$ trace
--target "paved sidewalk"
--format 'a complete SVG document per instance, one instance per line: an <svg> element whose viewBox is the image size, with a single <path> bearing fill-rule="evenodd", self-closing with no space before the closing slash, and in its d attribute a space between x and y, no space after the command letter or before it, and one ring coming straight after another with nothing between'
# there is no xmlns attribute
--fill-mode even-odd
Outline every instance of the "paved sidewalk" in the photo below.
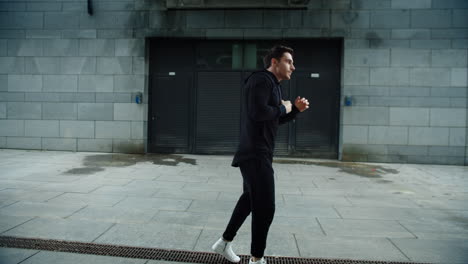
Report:
<svg viewBox="0 0 468 264"><path fill-rule="evenodd" d="M15 236L174 249L209 251L212 243L220 237L242 189L241 175L238 169L230 167L231 156L168 155L136 155L8 150L0 149L0 236ZM268 240L267 255L440 263L468 263L468 167L431 165L355 163L310 159L286 159L277 156L274 163L276 182L276 213ZM154 264L171 262L130 259L8 248L0 248L0 263L141 263ZM234 245L238 254L250 254L250 217L239 232Z"/></svg>

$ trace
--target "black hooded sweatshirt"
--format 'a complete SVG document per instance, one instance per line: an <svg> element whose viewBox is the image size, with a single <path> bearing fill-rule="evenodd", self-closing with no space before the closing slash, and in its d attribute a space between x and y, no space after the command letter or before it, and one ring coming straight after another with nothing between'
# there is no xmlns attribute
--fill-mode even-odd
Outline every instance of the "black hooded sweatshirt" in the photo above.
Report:
<svg viewBox="0 0 468 264"><path fill-rule="evenodd" d="M280 84L274 74L265 69L253 73L244 81L244 96L241 102L241 129L240 142L236 153L232 162L232 166L238 167L240 162L247 160L266 156L271 160L274 150L278 126L294 119L299 111L293 104L291 113L286 114L286 109L281 102L283 98Z"/></svg>

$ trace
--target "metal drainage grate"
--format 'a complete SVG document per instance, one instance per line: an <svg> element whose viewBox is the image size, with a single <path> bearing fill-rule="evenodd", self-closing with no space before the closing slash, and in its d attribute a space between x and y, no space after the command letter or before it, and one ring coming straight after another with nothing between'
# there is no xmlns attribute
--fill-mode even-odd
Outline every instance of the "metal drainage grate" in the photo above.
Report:
<svg viewBox="0 0 468 264"><path fill-rule="evenodd" d="M117 257L158 260L171 261L186 263L198 263L213 264L230 263L221 256L214 253L186 251L182 250L171 250L165 249L125 246L68 241L32 238L24 238L4 236L0 236L0 247L19 248L52 251L109 256ZM287 257L266 257L268 264L423 264L412 262L398 262L378 261L358 260L336 259L307 258ZM240 263L248 263L249 256L241 255L242 259Z"/></svg>

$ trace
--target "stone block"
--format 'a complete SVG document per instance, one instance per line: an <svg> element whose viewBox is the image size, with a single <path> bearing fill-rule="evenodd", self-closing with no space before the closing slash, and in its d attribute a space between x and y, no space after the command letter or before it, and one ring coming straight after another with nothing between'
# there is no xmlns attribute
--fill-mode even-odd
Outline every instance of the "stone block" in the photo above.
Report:
<svg viewBox="0 0 468 264"><path fill-rule="evenodd" d="M53 120L25 120L25 136L28 137L59 137L59 121Z"/></svg>
<svg viewBox="0 0 468 264"><path fill-rule="evenodd" d="M143 57L145 53L145 40L143 39L119 39L115 40L115 56L138 56Z"/></svg>
<svg viewBox="0 0 468 264"><path fill-rule="evenodd" d="M7 39L0 39L0 56L4 57L7 56Z"/></svg>
<svg viewBox="0 0 468 264"><path fill-rule="evenodd" d="M145 138L144 127L144 122L136 121L132 121L131 124L131 139L137 139L141 140Z"/></svg>
<svg viewBox="0 0 468 264"><path fill-rule="evenodd" d="M113 104L109 103L78 103L78 120L113 120Z"/></svg>
<svg viewBox="0 0 468 264"><path fill-rule="evenodd" d="M410 44L409 40L405 40L385 39L384 40L380 39L371 39L369 40L370 44L370 48L377 49L384 49L403 48L409 48Z"/></svg>
<svg viewBox="0 0 468 264"><path fill-rule="evenodd" d="M41 149L41 138L33 137L35 138L27 137L7 137L6 148L19 149L26 149L30 150L35 149Z"/></svg>
<svg viewBox="0 0 468 264"><path fill-rule="evenodd" d="M225 14L224 16L225 10L201 10L196 12L187 12L187 16L186 18L187 24L187 28L223 28L224 26Z"/></svg>
<svg viewBox="0 0 468 264"><path fill-rule="evenodd" d="M44 15L44 28L47 29L77 29L79 28L79 24L80 12L45 12Z"/></svg>
<svg viewBox="0 0 468 264"><path fill-rule="evenodd" d="M63 121L61 120L59 124L60 126L60 137L65 138L94 138L95 134L95 126L93 121Z"/></svg>
<svg viewBox="0 0 468 264"><path fill-rule="evenodd" d="M79 55L82 56L114 56L115 54L115 40L111 39L82 39L79 43L80 46L79 51Z"/></svg>
<svg viewBox="0 0 468 264"><path fill-rule="evenodd" d="M369 85L369 68L367 67L355 67L351 68L345 68L344 71L344 84L347 85Z"/></svg>
<svg viewBox="0 0 468 264"><path fill-rule="evenodd" d="M337 21L334 21L332 16L332 24L333 26L330 25L330 14L328 11L322 10L319 11L315 10L311 10L309 11L304 11L303 14L303 24L302 26L306 28L316 28L320 29L323 28L340 27L340 28L345 26L337 26L339 25L343 25L339 22L343 21L337 17ZM356 23L357 26L360 23ZM336 23L334 26L334 22ZM345 16L345 14L342 15Z"/></svg>
<svg viewBox="0 0 468 264"><path fill-rule="evenodd" d="M467 67L467 50L457 49L448 49L442 50L438 49L440 50L432 50L432 66L435 67L447 67L456 68Z"/></svg>
<svg viewBox="0 0 468 264"><path fill-rule="evenodd" d="M48 92L77 92L78 80L77 76L73 75L45 75L43 76L44 82L43 91Z"/></svg>
<svg viewBox="0 0 468 264"><path fill-rule="evenodd" d="M12 11L26 11L26 4L24 3L6 2L1 2L0 5L0 11L7 11L5 12Z"/></svg>
<svg viewBox="0 0 468 264"><path fill-rule="evenodd" d="M451 42L450 40L446 40L436 39L437 40L431 39L433 40L411 40L410 43L410 47L413 49L445 49L451 46Z"/></svg>
<svg viewBox="0 0 468 264"><path fill-rule="evenodd" d="M404 87L390 87L389 92L391 97L392 96L400 96L405 97L408 99L411 99L407 97L417 97L430 96L431 94L431 88L429 87L408 87L402 86Z"/></svg>
<svg viewBox="0 0 468 264"><path fill-rule="evenodd" d="M95 102L95 93L85 93L79 92L81 93L60 93L59 95L60 101L67 102L73 102L86 103L90 103Z"/></svg>
<svg viewBox="0 0 468 264"><path fill-rule="evenodd" d="M29 29L31 30L26 30L25 37L25 38L30 39L60 39L62 35L62 32L59 30L49 30L33 29ZM45 49L46 46L45 41L43 44Z"/></svg>
<svg viewBox="0 0 468 264"><path fill-rule="evenodd" d="M93 39L97 38L97 30L95 29L85 29L83 30L61 30L62 32L62 38L67 39ZM66 4L65 2L64 5Z"/></svg>
<svg viewBox="0 0 468 264"><path fill-rule="evenodd" d="M77 140L75 139L52 138L51 138L42 138L42 149L44 150L65 151L76 151L77 149Z"/></svg>
<svg viewBox="0 0 468 264"><path fill-rule="evenodd" d="M132 72L132 57L98 57L97 60L97 73L100 74L131 74Z"/></svg>
<svg viewBox="0 0 468 264"><path fill-rule="evenodd" d="M431 0L414 0L410 1L402 0L392 0L391 7L395 9L427 9L431 8Z"/></svg>
<svg viewBox="0 0 468 264"><path fill-rule="evenodd" d="M110 11L130 11L134 9L134 4L136 3L132 0L127 0L125 1L120 1L112 2L114 1L108 2L109 1L97 2L95 5L97 10Z"/></svg>
<svg viewBox="0 0 468 264"><path fill-rule="evenodd" d="M450 98L448 97L410 97L409 100L409 106L412 107L450 107Z"/></svg>
<svg viewBox="0 0 468 264"><path fill-rule="evenodd" d="M0 29L43 29L43 13L39 12L4 12L0 17Z"/></svg>
<svg viewBox="0 0 468 264"><path fill-rule="evenodd" d="M439 10L433 9L431 10L413 10L411 14L411 26L415 28L450 28L452 19L451 10Z"/></svg>
<svg viewBox="0 0 468 264"><path fill-rule="evenodd" d="M7 103L3 102L2 104L0 101L0 119L6 119L7 115Z"/></svg>
<svg viewBox="0 0 468 264"><path fill-rule="evenodd" d="M0 137L0 148L6 148L7 144L6 146L6 137Z"/></svg>
<svg viewBox="0 0 468 264"><path fill-rule="evenodd" d="M459 156L464 157L465 153L465 147L450 147L442 146L429 146L429 150L428 155L431 156Z"/></svg>
<svg viewBox="0 0 468 264"><path fill-rule="evenodd" d="M391 30L389 29L351 29L351 38L365 39L370 40L375 40L382 41L388 39L390 39L391 35Z"/></svg>
<svg viewBox="0 0 468 264"><path fill-rule="evenodd" d="M466 129L464 128L450 128L449 145L452 146L466 146Z"/></svg>
<svg viewBox="0 0 468 264"><path fill-rule="evenodd" d="M7 107L7 118L10 119L41 119L42 112L42 108L41 103L18 102L17 102L8 102Z"/></svg>
<svg viewBox="0 0 468 264"><path fill-rule="evenodd" d="M369 97L369 106L389 106L404 107L409 105L409 98L407 97Z"/></svg>
<svg viewBox="0 0 468 264"><path fill-rule="evenodd" d="M106 153L112 152L112 139L77 139L77 150L80 151L101 152L108 152Z"/></svg>
<svg viewBox="0 0 468 264"><path fill-rule="evenodd" d="M468 73L467 75L468 69L466 68L452 68L451 71L451 86L460 87L464 87L468 86L468 82L467 77L468 79Z"/></svg>
<svg viewBox="0 0 468 264"><path fill-rule="evenodd" d="M37 39L9 39L8 42L8 56L42 56L43 54L43 40Z"/></svg>
<svg viewBox="0 0 468 264"><path fill-rule="evenodd" d="M0 92L0 101L13 102L24 102L25 100L25 93L17 92Z"/></svg>
<svg viewBox="0 0 468 264"><path fill-rule="evenodd" d="M391 58L392 66L403 67L430 67L431 51L429 50L425 50L403 49L391 49Z"/></svg>
<svg viewBox="0 0 468 264"><path fill-rule="evenodd" d="M464 0L432 0L433 3L432 4L433 8L452 8L456 9L461 8L468 8L468 2Z"/></svg>
<svg viewBox="0 0 468 264"><path fill-rule="evenodd" d="M96 58L94 57L61 57L60 60L61 69L61 73L66 74L95 74L96 72Z"/></svg>
<svg viewBox="0 0 468 264"><path fill-rule="evenodd" d="M432 39L453 39L468 38L468 29L457 29L449 28L447 29L432 29L431 31L431 35Z"/></svg>
<svg viewBox="0 0 468 264"><path fill-rule="evenodd" d="M388 125L389 121L389 109L386 107L351 107L345 109L343 119L343 124L348 125Z"/></svg>
<svg viewBox="0 0 468 264"><path fill-rule="evenodd" d="M0 136L4 136L11 137L11 136L16 137L24 136L24 120L0 120Z"/></svg>
<svg viewBox="0 0 468 264"><path fill-rule="evenodd" d="M1 29L0 27L0 35L5 39L24 39L25 37L25 33L24 29Z"/></svg>
<svg viewBox="0 0 468 264"><path fill-rule="evenodd" d="M25 73L32 74L59 74L61 71L60 58L58 57L26 57L25 60Z"/></svg>
<svg viewBox="0 0 468 264"><path fill-rule="evenodd" d="M61 3L47 2L39 2L37 3L31 2L27 3L26 2L27 6L26 7L27 11L60 11L62 10L62 6Z"/></svg>
<svg viewBox="0 0 468 264"><path fill-rule="evenodd" d="M370 85L379 85L398 86L402 86L409 85L409 76L410 76L408 68L398 68L380 67L370 68Z"/></svg>
<svg viewBox="0 0 468 264"><path fill-rule="evenodd" d="M369 11L359 11L349 10L347 11L333 11L331 21L332 25L330 26L333 28L369 28L370 22L370 15ZM321 28L325 27L326 28L330 27L329 24L329 17L328 12L322 11L323 15L318 17L319 18L314 18L316 15L313 13L309 15L306 12L305 14L318 21L312 25L314 27ZM306 22L304 26L307 26Z"/></svg>
<svg viewBox="0 0 468 264"><path fill-rule="evenodd" d="M19 74L24 73L24 67L25 63L23 57L0 57L0 74Z"/></svg>
<svg viewBox="0 0 468 264"><path fill-rule="evenodd" d="M145 66L145 58L143 57L132 57L132 73L135 74L144 74L146 73Z"/></svg>
<svg viewBox="0 0 468 264"><path fill-rule="evenodd" d="M451 73L449 68L411 68L410 71L411 86L450 86L451 82L451 77L450 73Z"/></svg>
<svg viewBox="0 0 468 264"><path fill-rule="evenodd" d="M80 75L79 78L79 82L78 91L81 92L113 92L114 80L113 76L109 75Z"/></svg>
<svg viewBox="0 0 468 264"><path fill-rule="evenodd" d="M133 103L136 101L132 100L132 94L130 93L96 93L96 102L111 103Z"/></svg>
<svg viewBox="0 0 468 264"><path fill-rule="evenodd" d="M424 156L428 154L428 147L426 146L417 146L397 145L391 145L393 146L388 146L388 154L391 155L400 155L398 156L405 155L409 155Z"/></svg>
<svg viewBox="0 0 468 264"><path fill-rule="evenodd" d="M61 119L60 124L60 137L65 138L94 138L94 122L92 121L62 121Z"/></svg>
<svg viewBox="0 0 468 264"><path fill-rule="evenodd" d="M77 107L76 103L43 103L42 106L42 118L46 120L76 120L77 118Z"/></svg>
<svg viewBox="0 0 468 264"><path fill-rule="evenodd" d="M142 140L119 140L114 139L113 142L113 152L118 153L145 153L144 141Z"/></svg>
<svg viewBox="0 0 468 264"><path fill-rule="evenodd" d="M452 48L457 49L468 49L468 39L454 39L450 40L452 41Z"/></svg>
<svg viewBox="0 0 468 264"><path fill-rule="evenodd" d="M345 54L344 63L345 67L348 66L390 66L390 49L348 49Z"/></svg>
<svg viewBox="0 0 468 264"><path fill-rule="evenodd" d="M369 144L377 144L400 145L404 145L408 143L408 127L400 127L378 126L369 126Z"/></svg>
<svg viewBox="0 0 468 264"><path fill-rule="evenodd" d="M468 10L466 9L457 9L453 10L453 27L457 27L464 28L468 27L468 18L467 14Z"/></svg>
<svg viewBox="0 0 468 264"><path fill-rule="evenodd" d="M115 75L114 78L114 92L123 92L127 93L132 92L143 92L144 90L145 80L145 76L143 75Z"/></svg>
<svg viewBox="0 0 468 264"><path fill-rule="evenodd" d="M354 49L366 49L370 47L370 45L369 40L361 39L345 39L344 42L344 46L345 50Z"/></svg>
<svg viewBox="0 0 468 264"><path fill-rule="evenodd" d="M64 57L69 56L78 56L79 46L79 41L76 39L46 39L48 40L43 40L44 46L43 53L44 51L44 56L60 56Z"/></svg>
<svg viewBox="0 0 468 264"><path fill-rule="evenodd" d="M466 109L448 108L430 108L430 127L466 127Z"/></svg>
<svg viewBox="0 0 468 264"><path fill-rule="evenodd" d="M133 37L133 30L131 29L113 29L109 30L103 29L97 31L97 38L100 39L129 39Z"/></svg>
<svg viewBox="0 0 468 264"><path fill-rule="evenodd" d="M450 98L450 106L456 108L467 108L468 104L468 103L466 98Z"/></svg>
<svg viewBox="0 0 468 264"><path fill-rule="evenodd" d="M370 17L370 28L389 28L393 29L402 28L410 28L410 10L372 10Z"/></svg>
<svg viewBox="0 0 468 264"><path fill-rule="evenodd" d="M86 13L80 11L79 21L79 25L80 29L119 29L136 28L140 28L145 25L145 19L147 24L148 18L144 12L130 12L108 11L109 12L96 13L92 16L90 16Z"/></svg>
<svg viewBox="0 0 468 264"><path fill-rule="evenodd" d="M367 126L360 126L344 125L343 128L343 144L367 144L368 142L368 133L369 127Z"/></svg>
<svg viewBox="0 0 468 264"><path fill-rule="evenodd" d="M96 139L100 138L109 139L129 139L131 136L131 122L127 121L96 121L96 129L95 133L96 135Z"/></svg>
<svg viewBox="0 0 468 264"><path fill-rule="evenodd" d="M230 28L257 28L263 26L263 11L259 10L225 10L225 27Z"/></svg>
<svg viewBox="0 0 468 264"><path fill-rule="evenodd" d="M429 109L423 108L403 108L397 107L399 108L391 107L390 110L390 125L395 126L429 126L429 119L430 113Z"/></svg>
<svg viewBox="0 0 468 264"><path fill-rule="evenodd" d="M322 30L316 29L311 29L295 28L291 28L289 29L284 29L283 32L283 38L305 38L318 37L322 37Z"/></svg>
<svg viewBox="0 0 468 264"><path fill-rule="evenodd" d="M0 75L0 92L4 92L8 91L8 76L6 75Z"/></svg>
<svg viewBox="0 0 468 264"><path fill-rule="evenodd" d="M264 10L263 25L266 28L298 28L302 27L303 19L306 13L301 10Z"/></svg>
<svg viewBox="0 0 468 264"><path fill-rule="evenodd" d="M414 145L435 146L448 146L449 142L449 128L435 127L409 127L409 145Z"/></svg>
<svg viewBox="0 0 468 264"><path fill-rule="evenodd" d="M141 104L131 103L115 103L114 106L114 120L129 121L141 121L146 120L146 113L147 113L145 105Z"/></svg>
<svg viewBox="0 0 468 264"><path fill-rule="evenodd" d="M430 39L431 35L431 31L428 29L396 29L392 30L391 35L392 39Z"/></svg>

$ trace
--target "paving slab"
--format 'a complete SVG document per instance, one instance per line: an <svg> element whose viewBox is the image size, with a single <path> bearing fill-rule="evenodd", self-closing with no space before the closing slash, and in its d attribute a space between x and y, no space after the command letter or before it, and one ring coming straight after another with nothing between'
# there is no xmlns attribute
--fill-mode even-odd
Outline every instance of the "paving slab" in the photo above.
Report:
<svg viewBox="0 0 468 264"><path fill-rule="evenodd" d="M14 264L21 263L25 260L38 253L40 252L36 250L23 249L11 248L4 248L0 247L0 263L5 264Z"/></svg>
<svg viewBox="0 0 468 264"><path fill-rule="evenodd" d="M69 216L75 212L83 208L83 206L79 205L58 205L52 204L45 202L41 203L37 202L18 202L5 207L0 209L0 215L21 216L30 216L35 217L35 216L55 218L63 218Z"/></svg>
<svg viewBox="0 0 468 264"><path fill-rule="evenodd" d="M127 197L124 195L105 195L93 194L71 193L65 193L55 197L47 201L49 205L50 204L54 204L66 206L71 205L78 205L83 207L86 206L90 207L91 206L98 206L100 207L107 206L111 207Z"/></svg>
<svg viewBox="0 0 468 264"><path fill-rule="evenodd" d="M6 232L2 233L3 236L29 237L38 238L67 240L89 242L94 240L112 226L113 224L94 221L76 220L66 219L36 218L18 226Z"/></svg>
<svg viewBox="0 0 468 264"><path fill-rule="evenodd" d="M148 223L153 218L157 211L151 210L145 210L133 208L128 208L122 211L122 208L108 207L87 207L71 215L68 219L77 220L92 220L101 222L116 223L126 223L141 224Z"/></svg>
<svg viewBox="0 0 468 264"><path fill-rule="evenodd" d="M310 236L307 234L295 234L299 249L300 255L304 257L335 258L347 259L364 260L398 261L410 261L407 257L386 238L370 238L348 237L325 237L317 238Z"/></svg>
<svg viewBox="0 0 468 264"><path fill-rule="evenodd" d="M142 247L147 247L169 249L193 250L202 230L201 228L172 224L150 223L145 225L123 224L117 224L93 242L99 243L121 245L130 245Z"/></svg>
<svg viewBox="0 0 468 264"><path fill-rule="evenodd" d="M399 220L398 222L407 230L412 233L415 237L423 239L464 239L468 238L468 227L467 223L462 221L458 222L439 221L436 219L427 219L423 221L419 220Z"/></svg>
<svg viewBox="0 0 468 264"><path fill-rule="evenodd" d="M156 210L170 210L183 211L187 210L192 202L192 200L182 199L155 198L135 197L127 197L114 206L115 207L124 210L128 208L146 209L155 211Z"/></svg>
<svg viewBox="0 0 468 264"><path fill-rule="evenodd" d="M56 263L66 264L87 263L112 264L143 264L147 263L147 260L140 259L124 258L105 256L92 255L58 252L42 251L20 263L29 264L33 264Z"/></svg>
<svg viewBox="0 0 468 264"><path fill-rule="evenodd" d="M14 216L4 215L0 215L0 234L9 230L24 223L33 219L35 217L19 216Z"/></svg>
<svg viewBox="0 0 468 264"><path fill-rule="evenodd" d="M206 191L188 190L176 189L166 188L162 188L155 192L151 197L160 198L183 199L206 200L216 200L217 198L220 194L220 192L216 191Z"/></svg>
<svg viewBox="0 0 468 264"><path fill-rule="evenodd" d="M388 220L364 220L342 219L318 218L318 221L323 229L327 236L336 237L370 237L393 238L414 238L416 237L396 221Z"/></svg>
<svg viewBox="0 0 468 264"><path fill-rule="evenodd" d="M58 192L36 191L32 190L14 189L5 189L0 191L0 200L5 200L9 199L17 201L36 202L44 202L48 200L63 194L63 192Z"/></svg>
<svg viewBox="0 0 468 264"><path fill-rule="evenodd" d="M466 264L468 259L468 239L444 240L414 239L394 238L390 240L407 256L413 261L431 263L453 263Z"/></svg>

